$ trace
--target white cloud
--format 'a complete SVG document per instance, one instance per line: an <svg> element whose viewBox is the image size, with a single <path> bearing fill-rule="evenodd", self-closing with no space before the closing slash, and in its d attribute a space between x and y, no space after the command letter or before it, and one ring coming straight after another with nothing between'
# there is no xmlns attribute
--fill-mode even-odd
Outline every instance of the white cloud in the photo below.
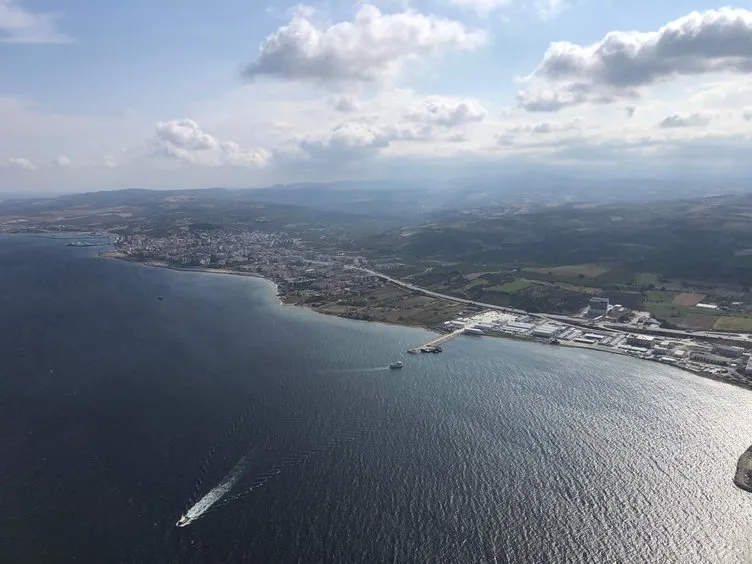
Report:
<svg viewBox="0 0 752 564"><path fill-rule="evenodd" d="M71 42L70 38L56 30L55 25L58 15L50 13L34 12L23 9L16 0L0 0L0 42L11 43L62 43Z"/></svg>
<svg viewBox="0 0 752 564"><path fill-rule="evenodd" d="M250 79L265 76L288 80L303 80L332 86L355 82L377 82L398 76L406 64L450 49L467 50L475 49L485 42L485 33L477 30L469 30L460 22L409 10L392 14L384 14L373 5L365 4L360 7L353 22L342 22L326 27L319 27L312 20L311 9L299 9L287 25L282 27L262 42L258 58L244 69L244 75Z"/></svg>
<svg viewBox="0 0 752 564"><path fill-rule="evenodd" d="M670 128L697 127L705 126L710 123L714 116L706 113L694 112L696 113L675 113L664 118L658 125L661 128L667 129Z"/></svg>
<svg viewBox="0 0 752 564"><path fill-rule="evenodd" d="M264 149L243 149L236 143L232 141L222 141L204 132L196 122L188 119L156 123L156 139L161 153L187 163L215 166L227 165L246 166L264 166L268 164L272 155Z"/></svg>
<svg viewBox="0 0 752 564"><path fill-rule="evenodd" d="M66 168L70 166L71 165L71 161L67 156L61 155L60 155L53 161L55 165L61 168Z"/></svg>
<svg viewBox="0 0 752 564"><path fill-rule="evenodd" d="M752 121L752 108L745 108L743 111L742 115L745 121Z"/></svg>
<svg viewBox="0 0 752 564"><path fill-rule="evenodd" d="M489 113L478 101L467 99L454 99L446 97L433 96L425 99L422 103L408 111L405 117L410 121L431 125L435 125L450 128L476 123L483 121Z"/></svg>
<svg viewBox="0 0 752 564"><path fill-rule="evenodd" d="M450 3L464 8L470 8L482 13L486 13L507 5L511 4L514 0L449 0Z"/></svg>
<svg viewBox="0 0 752 564"><path fill-rule="evenodd" d="M392 147L394 142L429 142L442 140L431 123L402 122L382 125L377 119L372 124L365 120L344 122L322 134L310 135L298 141L297 148L307 158L339 164L371 158ZM454 142L459 141L456 134L443 140ZM433 150L429 147L425 152L429 155Z"/></svg>
<svg viewBox="0 0 752 564"><path fill-rule="evenodd" d="M694 12L670 22L655 32L617 31L610 32L599 42L584 46L565 41L552 43L537 68L526 80L528 88L520 94L520 106L533 111L557 111L564 107L588 102L607 103L621 99L638 97L639 88L683 75L690 76L717 72L748 73L752 71L752 10L722 8L701 13Z"/></svg>
<svg viewBox="0 0 752 564"><path fill-rule="evenodd" d="M300 148L312 158L320 160L357 160L374 156L380 150L389 146L391 140L389 135L381 129L367 124L351 122L334 127L328 135L319 137L310 137L300 142Z"/></svg>
<svg viewBox="0 0 752 564"><path fill-rule="evenodd" d="M38 167L36 165L26 158L13 157L8 160L9 165L12 167L18 168L31 171L37 170Z"/></svg>

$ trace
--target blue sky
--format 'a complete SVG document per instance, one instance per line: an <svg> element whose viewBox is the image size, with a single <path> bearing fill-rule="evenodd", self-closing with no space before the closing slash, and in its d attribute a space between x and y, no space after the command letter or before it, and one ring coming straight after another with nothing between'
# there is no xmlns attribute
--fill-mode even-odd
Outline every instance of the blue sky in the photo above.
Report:
<svg viewBox="0 0 752 564"><path fill-rule="evenodd" d="M707 173L746 171L745 151L752 128L752 1L725 6L689 0L464 0L347 2L343 0L308 3L175 0L115 2L84 0L0 0L0 149L0 191L76 191L140 186L153 187L254 186L285 181L370 178L398 163L414 161L417 169L440 159L445 170L454 162L521 163L607 170L627 166L646 171L697 166L697 153L710 155Z"/></svg>

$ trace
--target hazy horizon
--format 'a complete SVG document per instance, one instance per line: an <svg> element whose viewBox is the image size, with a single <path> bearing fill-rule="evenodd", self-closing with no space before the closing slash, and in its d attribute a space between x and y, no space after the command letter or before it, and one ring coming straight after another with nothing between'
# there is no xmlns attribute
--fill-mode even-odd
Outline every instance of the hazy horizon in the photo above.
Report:
<svg viewBox="0 0 752 564"><path fill-rule="evenodd" d="M309 5L273 0L254 6L234 0L193 5L189 11L175 1L107 6L87 0L62 7L51 0L5 0L0 3L0 73L7 78L0 90L0 192L31 193L84 192L145 186L160 189L263 187L280 183L391 178L407 180L507 168L640 177L719 179L739 177L752 171L747 156L751 132L752 2L743 1L734 10L706 1L588 3L575 0L419 0L409 3L343 1Z"/></svg>

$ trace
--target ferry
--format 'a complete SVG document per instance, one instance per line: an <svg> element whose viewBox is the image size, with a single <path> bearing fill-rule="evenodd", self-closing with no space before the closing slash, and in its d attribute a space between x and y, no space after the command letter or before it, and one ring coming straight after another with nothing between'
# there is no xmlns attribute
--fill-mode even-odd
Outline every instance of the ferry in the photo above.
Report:
<svg viewBox="0 0 752 564"><path fill-rule="evenodd" d="M188 525L192 522L192 519L185 515L182 515L179 520L176 524L177 527L184 527Z"/></svg>
<svg viewBox="0 0 752 564"><path fill-rule="evenodd" d="M396 361L398 362L391 363L389 366L390 369L399 369L403 368L403 364L402 361Z"/></svg>

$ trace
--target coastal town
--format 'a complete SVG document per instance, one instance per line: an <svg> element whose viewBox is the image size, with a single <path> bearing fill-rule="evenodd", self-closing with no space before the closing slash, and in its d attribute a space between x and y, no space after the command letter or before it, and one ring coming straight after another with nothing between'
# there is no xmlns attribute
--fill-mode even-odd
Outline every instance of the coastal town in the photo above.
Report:
<svg viewBox="0 0 752 564"><path fill-rule="evenodd" d="M210 231L189 231L157 237L140 233L118 237L113 241L117 250L106 254L118 258L174 268L198 269L263 277L276 282L282 303L306 306L322 313L357 319L420 326L451 335L496 336L530 340L546 344L579 347L663 363L705 376L752 388L752 362L749 349L752 345L747 334L682 331L665 328L647 312L635 311L609 302L608 298L593 297L586 308L574 315L535 313L475 302L411 285L384 274L393 265L371 262L363 256L350 253L313 250L307 242L282 233L259 231L234 231L217 229ZM441 352L430 348L422 352Z"/></svg>

